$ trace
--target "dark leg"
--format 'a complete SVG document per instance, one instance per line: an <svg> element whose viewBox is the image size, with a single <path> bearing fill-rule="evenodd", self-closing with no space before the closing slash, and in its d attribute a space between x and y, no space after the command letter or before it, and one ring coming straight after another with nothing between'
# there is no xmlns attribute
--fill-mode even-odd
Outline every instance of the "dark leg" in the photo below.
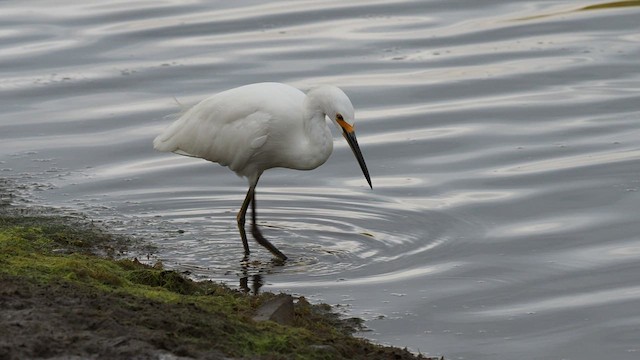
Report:
<svg viewBox="0 0 640 360"><path fill-rule="evenodd" d="M252 234L257 242L268 250L274 255L282 260L286 260L288 258L265 238L261 233L257 225L256 218L257 214L256 213L255 190L251 192L252 218Z"/></svg>
<svg viewBox="0 0 640 360"><path fill-rule="evenodd" d="M244 200L240 210L237 215L237 221L238 227L242 240L245 252L245 256L248 256L250 253L248 243L244 226L245 224L245 217L249 204L251 201L255 188L254 186L250 186L250 187Z"/></svg>

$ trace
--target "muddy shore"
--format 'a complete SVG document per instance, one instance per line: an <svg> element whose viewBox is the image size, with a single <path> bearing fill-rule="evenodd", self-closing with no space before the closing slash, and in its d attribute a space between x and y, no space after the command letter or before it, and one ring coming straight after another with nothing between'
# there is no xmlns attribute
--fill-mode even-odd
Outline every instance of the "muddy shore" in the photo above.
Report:
<svg viewBox="0 0 640 360"><path fill-rule="evenodd" d="M342 319L327 305L312 305L303 298L293 298L293 314L289 325L268 321L257 321L253 318L260 307L278 295L270 293L252 295L212 282L194 282L176 272L142 264L126 255L132 239L111 234L83 217L25 209L4 202L0 210L0 359L301 359L429 359L403 349L381 346L353 336L360 322L353 319Z"/></svg>

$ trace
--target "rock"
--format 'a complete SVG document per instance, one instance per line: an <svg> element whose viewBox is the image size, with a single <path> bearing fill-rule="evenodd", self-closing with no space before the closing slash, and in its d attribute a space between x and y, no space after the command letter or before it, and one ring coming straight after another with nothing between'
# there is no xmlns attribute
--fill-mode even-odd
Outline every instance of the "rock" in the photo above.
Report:
<svg viewBox="0 0 640 360"><path fill-rule="evenodd" d="M285 294L281 294L267 301L258 309L256 315L252 318L256 321L265 321L269 320L285 325L292 325L294 322L294 308L292 296Z"/></svg>

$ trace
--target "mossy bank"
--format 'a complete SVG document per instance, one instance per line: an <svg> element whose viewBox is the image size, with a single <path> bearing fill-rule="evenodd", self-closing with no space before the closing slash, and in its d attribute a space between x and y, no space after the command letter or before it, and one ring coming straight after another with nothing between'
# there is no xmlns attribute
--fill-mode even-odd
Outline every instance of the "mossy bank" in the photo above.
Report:
<svg viewBox="0 0 640 360"><path fill-rule="evenodd" d="M116 259L116 255L126 250L127 241L73 217L35 215L13 211L4 206L0 214L0 333L0 359L40 358L157 359L216 359L235 358L268 359L407 359L423 358L402 349L380 346L352 336L353 329L329 311L327 306L312 305L302 298L295 303L293 325L285 326L269 321L256 321L252 318L259 306L276 295L269 293L252 296L213 282L194 282L173 271L147 266L131 259Z"/></svg>

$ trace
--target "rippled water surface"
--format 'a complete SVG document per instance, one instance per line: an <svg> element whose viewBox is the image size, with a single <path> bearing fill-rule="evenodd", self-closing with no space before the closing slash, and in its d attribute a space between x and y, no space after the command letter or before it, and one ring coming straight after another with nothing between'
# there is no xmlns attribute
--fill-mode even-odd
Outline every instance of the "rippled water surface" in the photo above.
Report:
<svg viewBox="0 0 640 360"><path fill-rule="evenodd" d="M0 176L28 185L34 201L81 210L126 232L145 237L158 246L157 257L167 266L190 270L195 277L223 280L236 287L245 282L272 291L289 291L319 301L344 305L348 314L364 317L371 331L362 335L383 342L453 359L638 359L640 350L640 1L605 4L594 1L346 1L234 2L176 1L4 2L0 3ZM280 81L305 89L318 83L342 86L356 107L359 140L375 186L370 191L346 143L336 134L335 152L326 164L311 172L276 169L265 173L258 188L259 220L265 235L292 259L283 266L272 265L269 254L252 242L252 263L241 266L243 251L234 218L246 191L246 182L224 168L200 160L152 151L151 141L171 120L166 116L224 89L260 81Z"/></svg>

